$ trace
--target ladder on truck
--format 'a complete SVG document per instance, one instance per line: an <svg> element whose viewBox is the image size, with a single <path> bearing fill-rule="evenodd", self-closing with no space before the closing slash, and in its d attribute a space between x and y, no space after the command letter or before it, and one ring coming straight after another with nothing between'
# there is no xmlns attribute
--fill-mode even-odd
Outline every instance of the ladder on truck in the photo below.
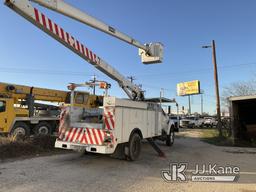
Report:
<svg viewBox="0 0 256 192"><path fill-rule="evenodd" d="M160 43L151 43L143 44L131 37L119 31L115 28L104 23L72 6L68 4L62 0L5 0L5 4L11 9L29 21L37 27L42 30L46 33L92 65L99 70L114 80L115 80L128 96L131 100L144 101L144 92L139 86L135 84L125 77L109 64L74 37L36 8L35 8L31 2L37 3L42 6L64 15L89 26L101 31L127 43L139 48L139 54L143 63L146 64L161 63L163 59L163 45ZM161 150L154 144L154 149L158 148L157 151L162 155ZM153 140L150 141L152 145Z"/></svg>

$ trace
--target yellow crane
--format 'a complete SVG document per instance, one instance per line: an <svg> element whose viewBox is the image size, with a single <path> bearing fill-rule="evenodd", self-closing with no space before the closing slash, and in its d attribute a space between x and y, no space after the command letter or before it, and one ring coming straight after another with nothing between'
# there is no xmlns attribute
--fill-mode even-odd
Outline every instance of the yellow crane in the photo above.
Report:
<svg viewBox="0 0 256 192"><path fill-rule="evenodd" d="M56 131L56 128L59 122L59 118L60 106L70 105L70 91L65 91L20 85L11 84L5 83L0 83L0 133L5 134L18 135L16 134L27 136L31 134L50 134ZM76 91L74 95L73 100L74 105L86 108L94 108L102 105L103 96L91 95L87 92Z"/></svg>

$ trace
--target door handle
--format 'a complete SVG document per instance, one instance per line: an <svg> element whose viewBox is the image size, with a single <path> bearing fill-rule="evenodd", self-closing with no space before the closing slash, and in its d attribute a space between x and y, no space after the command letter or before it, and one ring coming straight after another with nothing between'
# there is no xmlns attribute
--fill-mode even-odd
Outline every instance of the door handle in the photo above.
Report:
<svg viewBox="0 0 256 192"><path fill-rule="evenodd" d="M5 123L7 123L7 118L5 118Z"/></svg>

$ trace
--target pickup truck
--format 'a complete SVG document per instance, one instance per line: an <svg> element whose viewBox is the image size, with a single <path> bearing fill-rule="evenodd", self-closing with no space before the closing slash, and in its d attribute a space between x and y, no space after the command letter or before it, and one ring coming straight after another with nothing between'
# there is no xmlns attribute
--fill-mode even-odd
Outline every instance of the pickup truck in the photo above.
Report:
<svg viewBox="0 0 256 192"><path fill-rule="evenodd" d="M212 127L217 125L217 122L215 118L213 117L205 117L204 120L204 126L208 127Z"/></svg>
<svg viewBox="0 0 256 192"><path fill-rule="evenodd" d="M180 122L181 119L180 116L170 116L170 121L172 121L173 122L175 127L174 130L175 132L179 132Z"/></svg>
<svg viewBox="0 0 256 192"><path fill-rule="evenodd" d="M194 116L191 116L183 118L180 122L180 127L188 128L203 127L204 123L204 120L200 118Z"/></svg>

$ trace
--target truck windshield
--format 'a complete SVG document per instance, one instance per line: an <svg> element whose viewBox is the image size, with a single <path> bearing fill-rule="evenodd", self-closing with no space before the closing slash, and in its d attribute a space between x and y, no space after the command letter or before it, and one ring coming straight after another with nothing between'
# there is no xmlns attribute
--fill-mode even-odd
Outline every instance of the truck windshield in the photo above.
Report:
<svg viewBox="0 0 256 192"><path fill-rule="evenodd" d="M5 112L6 106L6 105L4 101L0 101L0 113L3 112Z"/></svg>

